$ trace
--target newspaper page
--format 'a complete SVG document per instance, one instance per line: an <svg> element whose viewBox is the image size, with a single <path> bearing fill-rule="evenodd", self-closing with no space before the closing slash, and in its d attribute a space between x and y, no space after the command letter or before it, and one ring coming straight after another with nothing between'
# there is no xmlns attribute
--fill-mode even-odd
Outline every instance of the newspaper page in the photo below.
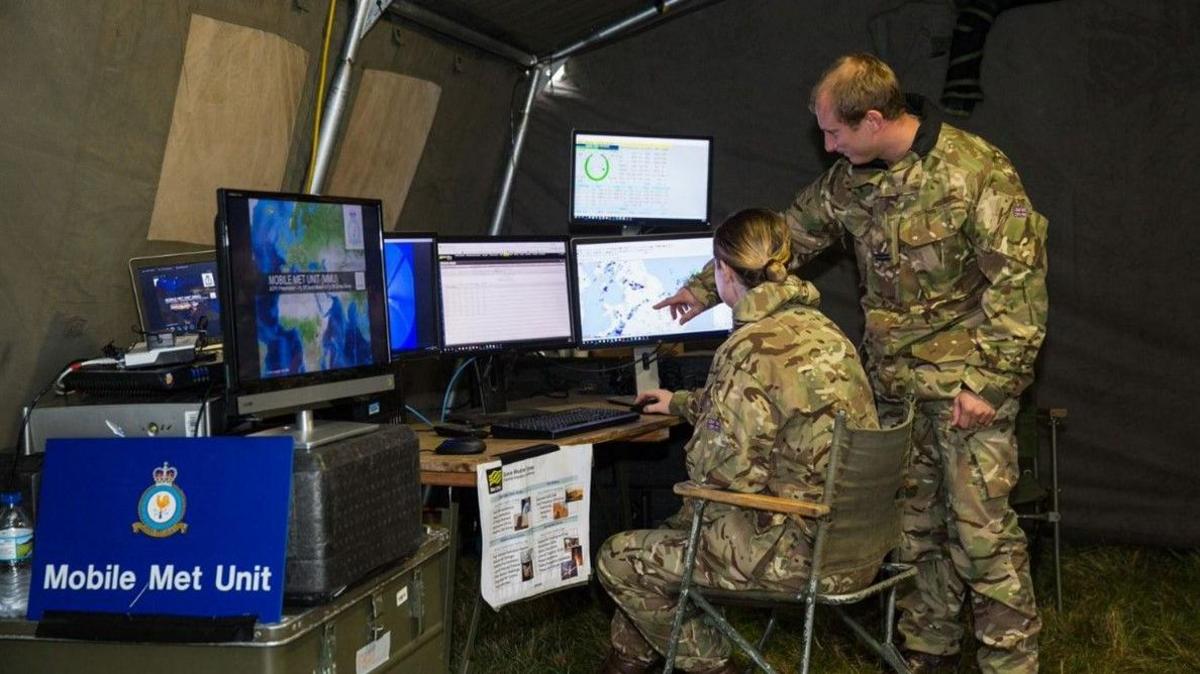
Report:
<svg viewBox="0 0 1200 674"><path fill-rule="evenodd" d="M481 595L493 609L540 594L586 582L591 574L589 539L592 445L562 446L556 451L508 463L492 462L476 467L482 541Z"/></svg>

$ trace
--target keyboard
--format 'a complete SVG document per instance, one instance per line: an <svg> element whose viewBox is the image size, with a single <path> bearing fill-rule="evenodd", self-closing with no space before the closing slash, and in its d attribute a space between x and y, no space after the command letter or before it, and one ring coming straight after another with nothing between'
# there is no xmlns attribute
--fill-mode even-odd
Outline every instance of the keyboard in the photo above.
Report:
<svg viewBox="0 0 1200 674"><path fill-rule="evenodd" d="M627 423L638 420L640 415L633 411L584 407L553 412L548 412L492 424L490 430L493 437L500 438L518 438L553 439L565 436L574 435L600 428Z"/></svg>

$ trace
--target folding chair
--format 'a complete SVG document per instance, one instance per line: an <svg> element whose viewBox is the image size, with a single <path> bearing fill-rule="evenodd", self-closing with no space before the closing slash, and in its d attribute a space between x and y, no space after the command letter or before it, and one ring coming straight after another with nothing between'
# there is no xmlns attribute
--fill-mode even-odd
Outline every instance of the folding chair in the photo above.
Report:
<svg viewBox="0 0 1200 674"><path fill-rule="evenodd" d="M881 559L898 545L901 533L899 495L910 442L913 408L910 402L904 423L885 430L849 429L843 412L836 419L822 501L815 503L777 497L724 491L689 482L676 484L674 491L681 496L697 500L685 557L684 574L678 588L679 601L663 672L672 672L683 621L691 603L706 613L706 619L747 654L760 669L769 674L777 672L761 654L775 625L777 609L791 605L805 605L804 648L801 672L807 674L810 665L815 604L831 605L842 620L899 674L910 673L893 641L896 585L916 575L914 565L884 562L874 583L853 592L830 594L819 591L823 577L859 566L865 561ZM704 509L709 501L818 519L808 587L800 592L730 591L697 586L691 582ZM765 631L756 647L735 631L711 602L764 605L773 609ZM878 640L840 608L855 602L886 592L882 640Z"/></svg>
<svg viewBox="0 0 1200 674"><path fill-rule="evenodd" d="M1036 560L1039 556L1042 523L1050 524L1053 547L1056 609L1061 613L1063 609L1061 569L1061 549L1057 443L1058 433L1068 414L1065 408L1037 408L1033 394L1027 391L1021 400L1021 408L1017 417L1017 432L1020 475L1009 497L1009 502L1016 512L1019 520L1028 533L1031 555ZM1042 430L1048 427L1050 449L1048 485L1042 470Z"/></svg>

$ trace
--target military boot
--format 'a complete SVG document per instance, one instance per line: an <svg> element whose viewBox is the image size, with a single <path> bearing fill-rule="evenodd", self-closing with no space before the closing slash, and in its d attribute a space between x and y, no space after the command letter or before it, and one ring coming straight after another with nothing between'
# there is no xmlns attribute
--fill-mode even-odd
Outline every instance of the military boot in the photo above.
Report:
<svg viewBox="0 0 1200 674"><path fill-rule="evenodd" d="M615 650L610 650L606 658L599 669L598 674L647 674L655 668L656 663L652 662L645 662L623 656Z"/></svg>

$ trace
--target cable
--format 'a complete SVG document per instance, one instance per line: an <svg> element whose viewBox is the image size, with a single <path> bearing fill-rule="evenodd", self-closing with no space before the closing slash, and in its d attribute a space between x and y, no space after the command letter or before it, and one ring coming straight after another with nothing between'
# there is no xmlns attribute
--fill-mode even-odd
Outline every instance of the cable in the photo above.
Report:
<svg viewBox="0 0 1200 674"><path fill-rule="evenodd" d="M24 444L25 434L29 419L34 409L42 397L58 383L59 379L57 378L48 384L36 394L29 405L24 410L18 430L16 447L18 448L17 454L14 458L13 464L10 475L10 482L15 485L16 481L18 459L21 452L21 448L25 449L24 453L30 453L30 448ZM69 371L73 363L68 363L63 369Z"/></svg>
<svg viewBox="0 0 1200 674"><path fill-rule="evenodd" d="M315 103L314 120L310 158L310 162L305 180L306 190L312 179L317 155L320 124L322 120L322 110L325 93L328 57L332 34L336 5L336 0L330 0L325 30L325 37L322 51L318 83L318 91Z"/></svg>
<svg viewBox="0 0 1200 674"><path fill-rule="evenodd" d="M409 405L405 404L405 409L412 413L416 417L427 425L433 428L434 423L417 410Z"/></svg>
<svg viewBox="0 0 1200 674"><path fill-rule="evenodd" d="M201 400L199 409L193 431L192 437L200 437L200 427L206 411L209 396L213 387L213 382L211 373L210 373L208 382Z"/></svg>
<svg viewBox="0 0 1200 674"><path fill-rule="evenodd" d="M65 395L65 390L62 385L63 380L71 373L84 368L96 365L117 365L120 361L113 358L104 357L100 358L74 362L68 365L58 376L53 383L54 390L60 395Z"/></svg>
<svg viewBox="0 0 1200 674"><path fill-rule="evenodd" d="M441 414L441 421L445 422L448 412L450 395L453 390L455 382L464 370L475 361L475 357L470 357L459 365L452 375L447 386L444 396Z"/></svg>

